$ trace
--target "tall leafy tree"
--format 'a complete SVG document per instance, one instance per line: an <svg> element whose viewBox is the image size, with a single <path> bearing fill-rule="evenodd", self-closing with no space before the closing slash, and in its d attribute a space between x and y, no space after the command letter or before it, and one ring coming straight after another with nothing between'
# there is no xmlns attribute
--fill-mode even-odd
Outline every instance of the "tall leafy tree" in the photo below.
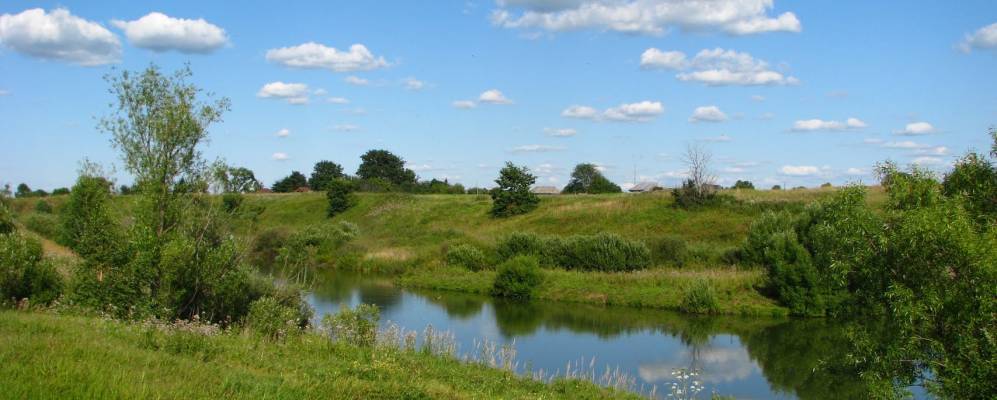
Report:
<svg viewBox="0 0 997 400"><path fill-rule="evenodd" d="M396 185L411 184L416 182L416 174L410 169L406 169L404 160L398 156L386 150L370 150L360 157L362 162L357 171L357 176L365 180L382 179Z"/></svg>
<svg viewBox="0 0 997 400"><path fill-rule="evenodd" d="M299 188L308 187L307 180L303 174L297 171L293 171L290 175L280 180L273 184L272 189L274 192L281 193L286 193L293 192Z"/></svg>
<svg viewBox="0 0 997 400"><path fill-rule="evenodd" d="M29 186L25 183L20 183L16 189L15 196L19 198L25 197L29 197L33 195L33 193Z"/></svg>
<svg viewBox="0 0 997 400"><path fill-rule="evenodd" d="M226 192L245 193L251 193L259 191L263 185L256 179L254 172L248 168L240 167L231 167L227 169Z"/></svg>
<svg viewBox="0 0 997 400"><path fill-rule="evenodd" d="M324 190L328 189L328 185L333 181L345 177L342 166L334 162L324 160L316 163L308 182L309 187L313 190Z"/></svg>
<svg viewBox="0 0 997 400"><path fill-rule="evenodd" d="M519 167L508 161L505 166L500 172L499 178L495 181L498 186L492 190L491 195L494 203L490 213L496 217L504 217L527 213L537 208L540 200L530 189L536 180L536 176L532 175L527 167Z"/></svg>
<svg viewBox="0 0 997 400"><path fill-rule="evenodd" d="M575 194L580 193L587 193L591 194L602 193L618 193L622 191L620 187L607 179L601 172L596 165L589 163L577 164L571 175L571 179L562 192Z"/></svg>

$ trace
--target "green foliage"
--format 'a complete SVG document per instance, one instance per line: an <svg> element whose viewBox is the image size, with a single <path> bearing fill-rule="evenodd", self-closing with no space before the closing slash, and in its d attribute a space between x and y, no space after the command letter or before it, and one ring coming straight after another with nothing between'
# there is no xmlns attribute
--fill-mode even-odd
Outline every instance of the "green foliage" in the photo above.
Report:
<svg viewBox="0 0 997 400"><path fill-rule="evenodd" d="M255 236L251 247L250 258L252 264L259 266L268 267L273 266L281 248L285 246L290 235L290 231L286 228L280 227L272 227L263 230Z"/></svg>
<svg viewBox="0 0 997 400"><path fill-rule="evenodd" d="M34 194L30 188L27 184L22 182L17 186L14 194L16 198L21 198L30 197Z"/></svg>
<svg viewBox="0 0 997 400"><path fill-rule="evenodd" d="M117 222L110 213L110 183L102 177L83 174L78 178L66 203L62 208L60 216L61 226L58 242L72 249L83 258L98 264L111 264L120 263L123 234Z"/></svg>
<svg viewBox="0 0 997 400"><path fill-rule="evenodd" d="M683 182L681 187L671 190L675 206L682 208L692 208L704 206L716 205L725 202L729 202L733 200L730 196L721 195L716 192L715 188L708 185L697 185L692 179L688 179Z"/></svg>
<svg viewBox="0 0 997 400"><path fill-rule="evenodd" d="M289 336L293 336L301 332L298 322L298 310L283 304L273 297L266 296L253 301L250 305L248 314L246 318L246 325L254 334L271 341L282 340Z"/></svg>
<svg viewBox="0 0 997 400"><path fill-rule="evenodd" d="M305 271L305 268L313 267L318 263L316 256L320 248L336 248L355 238L359 233L359 228L353 223L346 221L335 223L327 223L312 225L291 234L281 248L277 251L276 263L284 272L293 274Z"/></svg>
<svg viewBox="0 0 997 400"><path fill-rule="evenodd" d="M886 162L877 166L877 171L882 183L888 194L887 206L891 209L898 210L908 210L920 207L926 207L938 204L941 199L941 187L932 172L915 166L907 172L901 171L893 162Z"/></svg>
<svg viewBox="0 0 997 400"><path fill-rule="evenodd" d="M650 251L644 243L625 239L616 234L606 233L601 233L594 235L577 235L569 237L564 240L560 258L561 266L567 269L575 269L591 271L605 271L609 272L642 270L650 266L651 258Z"/></svg>
<svg viewBox="0 0 997 400"><path fill-rule="evenodd" d="M574 235L562 238L554 236L541 237L531 233L513 233L501 239L498 244L497 251L501 259L509 259L518 255L527 255L535 257L542 265L589 271L631 271L647 268L651 262L651 253L647 246L641 242L627 240L615 234L603 233L592 235Z"/></svg>
<svg viewBox="0 0 997 400"><path fill-rule="evenodd" d="M222 208L225 212L230 213L235 213L239 209L243 202L245 198L241 194L234 192L224 193L222 196Z"/></svg>
<svg viewBox="0 0 997 400"><path fill-rule="evenodd" d="M258 191L262 188L262 184L257 180L253 171L247 168L241 167L224 167L220 169L218 178L222 181L224 193L253 193Z"/></svg>
<svg viewBox="0 0 997 400"><path fill-rule="evenodd" d="M745 180L737 180L733 186L732 187L733 189L737 189L754 190L755 188L752 182Z"/></svg>
<svg viewBox="0 0 997 400"><path fill-rule="evenodd" d="M70 192L70 188L61 187L53 190L52 193L53 196L62 195L68 195Z"/></svg>
<svg viewBox="0 0 997 400"><path fill-rule="evenodd" d="M3 196L0 196L0 235L7 234L14 232L16 228L13 217L13 214L8 207Z"/></svg>
<svg viewBox="0 0 997 400"><path fill-rule="evenodd" d="M35 212L49 214L53 212L53 208L51 204L47 201L43 200L40 200L35 203Z"/></svg>
<svg viewBox="0 0 997 400"><path fill-rule="evenodd" d="M773 185L771 189L771 190L775 191L782 190L782 187L779 185Z"/></svg>
<svg viewBox="0 0 997 400"><path fill-rule="evenodd" d="M532 298L535 290L540 286L543 281L543 277L537 259L531 256L516 256L500 264L491 291L492 296L522 299L528 299Z"/></svg>
<svg viewBox="0 0 997 400"><path fill-rule="evenodd" d="M476 247L468 244L461 244L448 248L446 255L446 261L448 265L460 266L468 269L472 271L479 271L489 267L488 259L482 251Z"/></svg>
<svg viewBox="0 0 997 400"><path fill-rule="evenodd" d="M830 182L826 182L820 185L820 187L821 189L832 188L833 186Z"/></svg>
<svg viewBox="0 0 997 400"><path fill-rule="evenodd" d="M683 266L689 258L689 253L686 241L679 236L675 235L669 235L655 240L651 242L651 253L653 258L656 263L668 264L679 267Z"/></svg>
<svg viewBox="0 0 997 400"><path fill-rule="evenodd" d="M986 226L997 219L997 168L988 160L976 153L969 153L957 162L952 171L945 175L942 186L942 193L948 197L958 197L962 199L965 208L980 226Z"/></svg>
<svg viewBox="0 0 997 400"><path fill-rule="evenodd" d="M380 319L380 310L375 304L360 304L351 309L344 305L336 315L326 315L321 322L322 327L330 336L333 341L345 343L362 348L371 348L376 344L378 323Z"/></svg>
<svg viewBox="0 0 997 400"><path fill-rule="evenodd" d="M812 262L810 255L799 241L794 231L784 231L775 233L769 237L767 247L764 251L765 264L767 271L766 286L781 303L790 309L791 314L809 316L821 315L825 313L824 294L817 271Z"/></svg>
<svg viewBox="0 0 997 400"><path fill-rule="evenodd" d="M607 179L601 172L596 165L589 163L583 163L575 166L571 175L571 179L562 192L569 194L587 193L591 194L604 193L618 193L622 192L621 188Z"/></svg>
<svg viewBox="0 0 997 400"><path fill-rule="evenodd" d="M774 234L794 230L795 218L792 213L785 211L773 212L775 211L766 211L751 223L744 246L744 256L746 261L758 264L766 264L765 250L770 246L770 240Z"/></svg>
<svg viewBox="0 0 997 400"><path fill-rule="evenodd" d="M63 285L62 279L51 263L43 258L41 244L16 232L14 233L0 234L0 297L0 305L11 300L16 301L26 299L37 304L47 304L58 298L62 291Z"/></svg>
<svg viewBox="0 0 997 400"><path fill-rule="evenodd" d="M352 182L344 179L336 178L324 182L322 185L327 191L327 198L328 202L327 215L332 217L345 211L356 204L356 198L353 194L354 188Z"/></svg>
<svg viewBox="0 0 997 400"><path fill-rule="evenodd" d="M493 206L490 214L495 217L507 217L527 213L537 208L540 199L529 190L535 182L537 177L529 173L529 168L516 166L508 161L505 166L500 172L499 178L495 181L498 186L492 190L491 195L493 202Z"/></svg>
<svg viewBox="0 0 997 400"><path fill-rule="evenodd" d="M370 150L361 156L361 164L358 168L356 175L363 180L382 179L395 185L410 184L416 182L416 175L412 170L406 169L404 160L392 153L386 150Z"/></svg>
<svg viewBox="0 0 997 400"><path fill-rule="evenodd" d="M690 313L703 314L716 314L719 310L719 304L714 289L706 279L699 279L693 283L691 287L687 288L680 307L682 311Z"/></svg>
<svg viewBox="0 0 997 400"><path fill-rule="evenodd" d="M328 184L329 186L333 181L345 178L342 166L332 161L319 161L314 165L313 172L308 180L308 184L311 189L315 191L320 191L329 190Z"/></svg>
<svg viewBox="0 0 997 400"><path fill-rule="evenodd" d="M60 236L60 229L59 220L57 216L50 214L33 213L27 216L24 220L24 225L27 229L37 233L43 237L52 240L57 240Z"/></svg>
<svg viewBox="0 0 997 400"><path fill-rule="evenodd" d="M277 193L289 193L294 192L298 189L308 187L307 180L304 175L297 171L292 171L292 173L288 176L279 180L272 185L271 189Z"/></svg>

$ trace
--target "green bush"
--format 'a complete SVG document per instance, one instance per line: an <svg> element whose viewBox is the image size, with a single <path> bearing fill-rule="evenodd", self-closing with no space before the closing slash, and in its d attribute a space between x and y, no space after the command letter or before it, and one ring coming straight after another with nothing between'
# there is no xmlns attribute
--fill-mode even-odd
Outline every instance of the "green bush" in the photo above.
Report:
<svg viewBox="0 0 997 400"><path fill-rule="evenodd" d="M332 217L345 211L356 204L356 199L353 193L354 187L350 181L343 179L334 179L323 184L327 191L328 206L327 215Z"/></svg>
<svg viewBox="0 0 997 400"><path fill-rule="evenodd" d="M616 234L606 233L602 233L595 235L575 235L566 239L562 248L562 254L559 258L562 268L588 271L633 271L647 268L651 262L650 251L644 243L625 239Z"/></svg>
<svg viewBox="0 0 997 400"><path fill-rule="evenodd" d="M0 234L0 297L0 304L10 300L17 301L23 299L29 299L32 303L41 304L47 304L58 298L62 291L63 285L61 277L50 262L43 258L41 243L17 233Z"/></svg>
<svg viewBox="0 0 997 400"><path fill-rule="evenodd" d="M244 200L244 196L238 193L226 193L222 195L222 207L225 212L230 213L235 213L239 209L242 204Z"/></svg>
<svg viewBox="0 0 997 400"><path fill-rule="evenodd" d="M348 308L344 305L336 315L326 315L322 321L322 327L330 336L333 341L341 342L363 348L371 348L376 344L378 323L380 319L380 311L376 305L370 304L361 304L352 309Z"/></svg>
<svg viewBox="0 0 997 400"><path fill-rule="evenodd" d="M534 291L539 287L543 280L538 261L534 257L528 256L517 256L499 265L497 274L495 278L491 292L492 296L522 299L528 299L532 298Z"/></svg>
<svg viewBox="0 0 997 400"><path fill-rule="evenodd" d="M931 206L939 203L941 199L941 186L931 171L914 166L910 171L900 171L895 164L888 162L877 166L877 172L881 178L881 183L888 193L887 207L894 210L909 210L914 208Z"/></svg>
<svg viewBox="0 0 997 400"><path fill-rule="evenodd" d="M668 264L679 267L683 266L688 259L689 255L688 247L686 241L680 237L676 236L666 236L652 241L651 247L651 251L654 261L661 264Z"/></svg>
<svg viewBox="0 0 997 400"><path fill-rule="evenodd" d="M527 255L535 257L541 265L588 271L629 271L647 268L651 262L651 251L641 242L627 240L615 234L605 233L594 235L575 235L564 238L554 236L542 237L532 233L513 233L501 239L498 244L497 251L500 259L506 260L519 255Z"/></svg>
<svg viewBox="0 0 997 400"><path fill-rule="evenodd" d="M774 234L794 230L796 218L792 213L785 211L774 212L772 211L767 211L751 223L744 246L743 254L745 261L757 264L763 264L766 262L765 255L765 250L769 247L769 243Z"/></svg>
<svg viewBox="0 0 997 400"><path fill-rule="evenodd" d="M824 298L819 281L819 277L816 269L813 265L810 254L799 242L794 231L775 232L770 238L764 255L767 272L766 286L782 304L789 308L792 314L815 316L824 314L825 310Z"/></svg>
<svg viewBox="0 0 997 400"><path fill-rule="evenodd" d="M13 218L13 214L3 200L5 200L0 194L0 235L12 233L16 228Z"/></svg>
<svg viewBox="0 0 997 400"><path fill-rule="evenodd" d="M273 297L267 296L254 301L250 304L248 314L246 318L246 326L255 334L267 340L276 341L300 333L298 310L283 304Z"/></svg>
<svg viewBox="0 0 997 400"><path fill-rule="evenodd" d="M249 258L254 265L265 267L269 267L273 266L281 248L285 246L291 234L287 228L281 227L273 227L262 230L253 240Z"/></svg>
<svg viewBox="0 0 997 400"><path fill-rule="evenodd" d="M960 198L967 210L980 226L986 226L997 218L997 170L992 163L979 154L969 153L957 162L952 171L945 176L942 185L942 192L945 196L953 198Z"/></svg>
<svg viewBox="0 0 997 400"><path fill-rule="evenodd" d="M59 228L60 229L59 221L57 216L50 214L46 214L34 213L25 218L24 223L26 228L48 239L58 239L60 236Z"/></svg>
<svg viewBox="0 0 997 400"><path fill-rule="evenodd" d="M72 249L82 257L100 264L120 265L125 262L121 258L121 248L124 241L123 233L116 220L111 216L109 203L110 199L109 182L101 177L81 175L74 186L65 205L62 209L60 217L62 227L58 242Z"/></svg>
<svg viewBox="0 0 997 400"><path fill-rule="evenodd" d="M686 291L681 302L680 309L685 312L700 314L714 314L718 312L719 308L719 304L714 289L706 279L699 279L692 284Z"/></svg>
<svg viewBox="0 0 997 400"><path fill-rule="evenodd" d="M43 200L38 200L35 204L35 212L49 214L53 212L53 208L51 204L47 201Z"/></svg>
<svg viewBox="0 0 997 400"><path fill-rule="evenodd" d="M461 244L449 248L446 254L446 261L448 265L460 266L468 269L472 271L479 271L488 267L488 260L482 251L472 245L466 244Z"/></svg>
<svg viewBox="0 0 997 400"><path fill-rule="evenodd" d="M492 190L491 195L494 203L490 214L495 217L507 217L527 213L537 208L540 201L536 194L530 192L531 186L536 182L536 177L529 173L528 168L515 166L511 162L507 162L505 166L500 172L499 178L495 181L498 186Z"/></svg>

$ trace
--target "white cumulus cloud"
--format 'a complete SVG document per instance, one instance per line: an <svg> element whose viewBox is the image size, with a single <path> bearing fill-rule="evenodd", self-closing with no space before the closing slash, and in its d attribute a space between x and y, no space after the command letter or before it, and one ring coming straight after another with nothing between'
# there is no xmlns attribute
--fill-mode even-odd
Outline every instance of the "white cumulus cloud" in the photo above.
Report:
<svg viewBox="0 0 997 400"><path fill-rule="evenodd" d="M454 108L463 109L471 109L476 107L477 103L471 100L458 100L451 103Z"/></svg>
<svg viewBox="0 0 997 400"><path fill-rule="evenodd" d="M291 104L306 104L308 101L309 90L307 84L297 83L286 83L278 81L265 84L258 92L257 96L261 98L272 98L285 100Z"/></svg>
<svg viewBox="0 0 997 400"><path fill-rule="evenodd" d="M505 97L502 92L496 89L489 89L479 95L479 101L483 103L498 104L512 104L513 101Z"/></svg>
<svg viewBox="0 0 997 400"><path fill-rule="evenodd" d="M344 79L345 82L352 85L359 86L365 86L369 84L369 80L355 76L353 76L352 75L345 78Z"/></svg>
<svg viewBox="0 0 997 400"><path fill-rule="evenodd" d="M152 12L136 20L130 21L112 20L112 24L116 27L123 30L128 41L135 46L159 52L173 50L185 53L209 53L222 47L228 43L228 37L223 29L202 19L188 19L176 18L157 12Z"/></svg>
<svg viewBox="0 0 997 400"><path fill-rule="evenodd" d="M544 128L544 131L547 135L555 137L569 137L574 136L578 133L575 129L569 128Z"/></svg>
<svg viewBox="0 0 997 400"><path fill-rule="evenodd" d="M867 127L867 124L863 121L856 118L849 118L844 121L826 120L818 119L796 120L792 128L793 131L801 132L806 131L840 131L854 129L859 129Z"/></svg>
<svg viewBox="0 0 997 400"><path fill-rule="evenodd" d="M564 150L566 148L559 146L542 145L536 144L529 145L523 145L514 148L510 150L515 153L538 152L547 152Z"/></svg>
<svg viewBox="0 0 997 400"><path fill-rule="evenodd" d="M970 52L972 49L991 50L997 49L997 23L994 23L981 28L971 34L967 34L964 40L959 46L964 52Z"/></svg>
<svg viewBox="0 0 997 400"><path fill-rule="evenodd" d="M916 122L908 124L901 130L895 132L896 134L910 136L930 134L935 132L935 128L932 124L925 122Z"/></svg>
<svg viewBox="0 0 997 400"><path fill-rule="evenodd" d="M118 37L98 23L89 21L73 15L67 9L58 8L48 12L40 8L24 10L18 14L0 14L0 45L22 54L43 59L62 61L84 66L95 66L119 62L121 55L121 45Z"/></svg>
<svg viewBox="0 0 997 400"><path fill-rule="evenodd" d="M290 130L286 128L282 128L275 133L276 136L281 137L286 137L290 135Z"/></svg>
<svg viewBox="0 0 997 400"><path fill-rule="evenodd" d="M784 165L780 170L781 174L792 176L812 176L817 175L821 172L819 168L815 166L802 166Z"/></svg>
<svg viewBox="0 0 997 400"><path fill-rule="evenodd" d="M272 154L272 159L278 161L284 161L289 159L289 157L287 153L281 152L276 152Z"/></svg>
<svg viewBox="0 0 997 400"><path fill-rule="evenodd" d="M562 111L561 115L564 117L582 119L594 119L598 118L599 114L598 110L594 108L587 106L573 105Z"/></svg>
<svg viewBox="0 0 997 400"><path fill-rule="evenodd" d="M942 164L943 160L939 157L925 156L917 157L912 160L912 163L920 166L937 165Z"/></svg>
<svg viewBox="0 0 997 400"><path fill-rule="evenodd" d="M656 48L649 48L642 53L640 61L640 67L647 69L669 69L676 70L683 69L686 65L686 55L679 51L670 51L664 52Z"/></svg>
<svg viewBox="0 0 997 400"><path fill-rule="evenodd" d="M675 75L679 80L699 82L709 86L728 86L732 85L749 86L792 85L799 83L798 79L770 69L767 62L755 58L748 53L716 48L701 50L689 63L686 71Z"/></svg>
<svg viewBox="0 0 997 400"><path fill-rule="evenodd" d="M724 113L716 106L710 105L712 106L705 106L697 107L689 118L689 122L721 122L727 120L727 115Z"/></svg>
<svg viewBox="0 0 997 400"><path fill-rule="evenodd" d="M610 108L603 112L603 117L608 120L630 122L646 122L651 120L664 112L664 109L661 103L656 101L641 101L641 102L622 104L616 107Z"/></svg>
<svg viewBox="0 0 997 400"><path fill-rule="evenodd" d="M773 5L773 0L723 0L701 1L645 0L583 0L579 1L551 0L500 0L498 9L494 10L490 17L494 25L512 29L540 29L550 31L567 31L589 29L653 35L661 35L675 28L691 31L719 31L734 35L742 35L776 31L799 32L803 27L793 12L786 12L777 16L769 15Z"/></svg>
<svg viewBox="0 0 997 400"><path fill-rule="evenodd" d="M363 44L355 44L349 47L349 51L344 51L313 42L308 42L300 45L268 50L266 54L266 60L289 67L311 69L326 69L338 72L366 71L385 67L389 65L383 57L375 56Z"/></svg>
<svg viewBox="0 0 997 400"><path fill-rule="evenodd" d="M328 97L325 102L336 104L349 104L350 102L351 101L346 98L342 97Z"/></svg>
<svg viewBox="0 0 997 400"><path fill-rule="evenodd" d="M403 84L406 89L416 91L423 89L426 85L426 83L420 80L416 79L412 77L410 77L403 80Z"/></svg>

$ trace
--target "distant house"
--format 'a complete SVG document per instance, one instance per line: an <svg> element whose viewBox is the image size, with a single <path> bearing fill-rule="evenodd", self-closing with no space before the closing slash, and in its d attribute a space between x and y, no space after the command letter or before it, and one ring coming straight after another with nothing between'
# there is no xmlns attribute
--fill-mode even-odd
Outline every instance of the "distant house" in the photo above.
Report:
<svg viewBox="0 0 997 400"><path fill-rule="evenodd" d="M311 192L311 190L310 188L306 186L301 186L303 187L299 187L294 191L300 193L304 193Z"/></svg>
<svg viewBox="0 0 997 400"><path fill-rule="evenodd" d="M629 192L636 193L650 192L664 189L658 183L654 182L642 182L635 185L629 189Z"/></svg>
<svg viewBox="0 0 997 400"><path fill-rule="evenodd" d="M560 194L560 190L553 186L536 186L531 189L532 194L543 195L555 195Z"/></svg>

